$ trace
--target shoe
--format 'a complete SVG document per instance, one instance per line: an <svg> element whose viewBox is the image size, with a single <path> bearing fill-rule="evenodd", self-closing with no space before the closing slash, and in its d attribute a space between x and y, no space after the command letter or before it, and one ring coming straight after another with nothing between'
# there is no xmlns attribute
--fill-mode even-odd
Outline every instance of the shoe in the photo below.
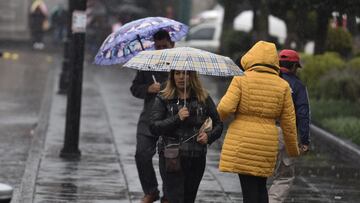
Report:
<svg viewBox="0 0 360 203"><path fill-rule="evenodd" d="M165 197L164 196L162 197L161 198L160 202L163 203L169 203L169 200Z"/></svg>
<svg viewBox="0 0 360 203"><path fill-rule="evenodd" d="M159 194L159 192L153 192L149 194L147 194L145 195L142 200L141 203L152 203L160 199Z"/></svg>

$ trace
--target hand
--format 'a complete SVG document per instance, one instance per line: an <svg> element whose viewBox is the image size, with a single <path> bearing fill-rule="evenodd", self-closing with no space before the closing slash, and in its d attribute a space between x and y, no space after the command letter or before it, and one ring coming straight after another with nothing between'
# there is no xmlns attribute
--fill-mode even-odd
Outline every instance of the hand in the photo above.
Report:
<svg viewBox="0 0 360 203"><path fill-rule="evenodd" d="M309 151L309 145L301 145L300 148L301 153L303 154Z"/></svg>
<svg viewBox="0 0 360 203"><path fill-rule="evenodd" d="M208 143L208 137L207 133L203 132L202 132L198 135L197 139L197 143L198 141L199 143L204 145Z"/></svg>
<svg viewBox="0 0 360 203"><path fill-rule="evenodd" d="M189 117L189 112L187 108L185 107L184 107L180 109L178 113L179 116L181 121L182 121L186 118Z"/></svg>
<svg viewBox="0 0 360 203"><path fill-rule="evenodd" d="M148 93L158 93L160 90L160 83L155 83L151 84L148 88Z"/></svg>

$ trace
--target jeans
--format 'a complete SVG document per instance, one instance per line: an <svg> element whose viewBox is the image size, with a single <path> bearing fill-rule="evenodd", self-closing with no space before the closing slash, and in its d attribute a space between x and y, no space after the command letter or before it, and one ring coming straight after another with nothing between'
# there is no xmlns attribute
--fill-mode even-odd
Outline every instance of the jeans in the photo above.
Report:
<svg viewBox="0 0 360 203"><path fill-rule="evenodd" d="M194 157L181 157L181 171L172 173L166 172L165 167L165 158L161 152L159 158L159 163L160 171L163 181L165 185L165 191L167 199L172 203L191 203L195 202L196 197L199 186L204 173L206 162L206 156Z"/></svg>

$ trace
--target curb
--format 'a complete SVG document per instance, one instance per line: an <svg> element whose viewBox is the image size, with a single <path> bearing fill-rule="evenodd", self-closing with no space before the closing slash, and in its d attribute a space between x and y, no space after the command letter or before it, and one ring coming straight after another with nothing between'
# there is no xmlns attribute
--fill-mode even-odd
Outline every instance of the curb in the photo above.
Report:
<svg viewBox="0 0 360 203"><path fill-rule="evenodd" d="M46 136L47 131L49 122L50 112L52 101L52 95L54 91L55 71L53 67L49 67L49 71L46 83L46 88L42 99L41 104L39 115L38 124L35 129L34 132L24 172L19 188L15 188L11 203L33 203L33 198L38 170L40 165L42 153L43 153Z"/></svg>
<svg viewBox="0 0 360 203"><path fill-rule="evenodd" d="M355 163L359 162L360 156L360 147L354 144L349 141L344 140L312 124L311 123L310 129L311 133L315 135L317 139L319 139L322 141L319 143L325 143L330 149L330 150L339 152L342 159Z"/></svg>

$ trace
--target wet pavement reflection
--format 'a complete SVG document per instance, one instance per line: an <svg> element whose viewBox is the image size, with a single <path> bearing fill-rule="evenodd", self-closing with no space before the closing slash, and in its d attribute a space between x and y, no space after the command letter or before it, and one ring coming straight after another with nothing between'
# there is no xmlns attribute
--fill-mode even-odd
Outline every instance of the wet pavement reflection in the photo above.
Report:
<svg viewBox="0 0 360 203"><path fill-rule="evenodd" d="M0 182L8 184L18 189L23 175L34 129L37 126L38 116L43 95L49 66L54 62L47 60L50 56L39 53L15 50L7 50L18 54L19 60L7 60L0 57L0 133ZM5 47L1 47L1 51Z"/></svg>
<svg viewBox="0 0 360 203"><path fill-rule="evenodd" d="M63 146L65 119L66 97L56 94L56 89L54 89L48 129L45 144L36 178L34 202L39 203L71 202L78 203L118 203L139 202L143 194L138 178L134 157L136 141L135 137L136 125L142 106L142 101L133 97L128 89L135 74L134 70L123 69L119 67L103 68L85 64L82 105L80 148L82 155L80 160L67 160L59 157L59 153ZM2 133L0 140L1 163L0 172L0 181L19 185L22 175L31 139L31 130L35 127L43 91L48 65L37 65L28 58L17 67L6 62L1 62L0 87L1 98L0 113L5 116L0 117L0 129ZM312 151L305 156L298 159L296 171L297 177L286 202L346 202L355 203L360 202L360 162L350 162L338 155L336 150L326 148L326 144L313 137ZM236 174L222 173L218 171L219 154L222 143L219 141L210 147L207 157L207 167L200 186L196 202L217 202L221 203L242 202L240 184ZM216 104L224 94L231 78L210 77L204 76L202 80ZM161 180L158 171L159 190L161 186ZM158 161L155 157L154 162L158 170ZM58 66L56 74L60 74Z"/></svg>

